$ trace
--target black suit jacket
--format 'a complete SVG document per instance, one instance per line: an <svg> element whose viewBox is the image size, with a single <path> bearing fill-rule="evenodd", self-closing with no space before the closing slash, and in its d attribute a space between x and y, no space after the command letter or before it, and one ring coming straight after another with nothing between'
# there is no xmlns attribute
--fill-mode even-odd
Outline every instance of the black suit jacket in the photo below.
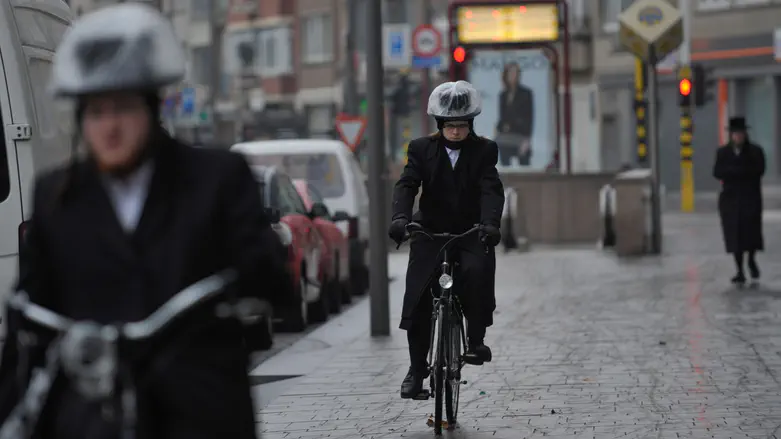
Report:
<svg viewBox="0 0 781 439"><path fill-rule="evenodd" d="M511 101L507 103L507 97L508 91L504 90L500 93L499 108L499 120L497 124L497 131L501 133L511 133L531 137L534 125L534 116L533 95L531 90L523 85L519 85ZM504 128L509 125L509 129Z"/></svg>
<svg viewBox="0 0 781 439"><path fill-rule="evenodd" d="M476 223L492 225L499 228L504 201L504 190L496 168L498 153L497 143L481 137L472 136L462 148L455 169L451 166L445 147L446 141L438 134L431 136L413 140L408 146L408 161L393 191L393 220L402 217L413 219L412 208L419 189L422 185L422 192L419 203L419 211L414 218L431 230L459 233L471 228Z"/></svg>
<svg viewBox="0 0 781 439"><path fill-rule="evenodd" d="M280 282L284 264L279 251L280 244L261 205L259 188L244 158L226 151L190 148L162 134L156 143L155 168L140 223L131 235L122 230L96 167L87 161L43 175L36 181L31 229L25 249L25 267L21 271L18 288L26 291L33 301L75 319L87 319L102 323L135 321L146 317L181 289L201 279L231 266L239 271L238 292L244 296L273 295L264 284ZM149 356L136 371L145 382L139 386L139 438L248 439L255 438L255 421L247 372L248 356L242 341L242 329L236 321L216 320L212 308L185 325L172 329L160 346L161 356ZM54 387L50 405L44 410L42 438L115 438L111 427L95 420L100 419L100 408L81 399L62 376ZM0 414L3 422L23 390L17 380L18 354L13 339L21 321L10 312L8 343L4 343L0 373ZM32 355L40 363L40 350Z"/></svg>

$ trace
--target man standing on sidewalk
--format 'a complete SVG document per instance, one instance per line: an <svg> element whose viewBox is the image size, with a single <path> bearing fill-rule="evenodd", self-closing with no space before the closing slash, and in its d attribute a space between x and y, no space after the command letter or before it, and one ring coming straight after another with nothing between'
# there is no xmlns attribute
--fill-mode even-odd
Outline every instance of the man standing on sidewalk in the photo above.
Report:
<svg viewBox="0 0 781 439"><path fill-rule="evenodd" d="M762 212L763 208L761 182L765 169L765 158L763 150L760 146L751 143L747 134L747 126L744 118L736 117L729 121L730 142L718 149L713 175L722 182L722 189L719 198L719 209L726 251L734 255L738 273L731 279L734 284L743 285L746 281L743 266L744 254L748 255L748 265L752 279L756 281L761 274L755 259L755 252L764 250L762 228Z"/></svg>

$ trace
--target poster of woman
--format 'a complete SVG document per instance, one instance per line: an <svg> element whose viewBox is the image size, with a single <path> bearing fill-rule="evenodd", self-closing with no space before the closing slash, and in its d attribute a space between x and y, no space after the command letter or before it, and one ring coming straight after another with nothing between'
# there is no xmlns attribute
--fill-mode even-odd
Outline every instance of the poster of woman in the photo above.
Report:
<svg viewBox="0 0 781 439"><path fill-rule="evenodd" d="M552 140L550 120L552 110L549 61L542 51L537 49L512 51L479 51L473 55L469 68L469 81L480 91L483 101L483 112L475 121L475 130L480 135L492 138L499 146L499 167L507 169L544 169L551 160L555 149Z"/></svg>

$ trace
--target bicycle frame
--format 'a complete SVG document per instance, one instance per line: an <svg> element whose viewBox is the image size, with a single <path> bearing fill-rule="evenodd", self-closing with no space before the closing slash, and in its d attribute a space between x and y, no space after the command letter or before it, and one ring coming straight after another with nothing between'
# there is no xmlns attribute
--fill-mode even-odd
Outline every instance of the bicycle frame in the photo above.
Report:
<svg viewBox="0 0 781 439"><path fill-rule="evenodd" d="M430 381L430 392L421 399L428 399L433 392L435 399L434 431L437 436L442 435L442 407L446 406L448 429L455 428L457 417L457 409L460 385L467 383L461 380L461 371L465 363L463 355L467 349L466 322L461 312L457 297L451 292L454 285L454 264L451 259L449 246L455 241L480 230L479 224L463 234L435 233L427 234L419 224L410 223L407 228L409 235L420 233L433 240L439 238L447 240L437 256L442 255L439 276L439 296L434 295L431 319L430 347L428 357Z"/></svg>

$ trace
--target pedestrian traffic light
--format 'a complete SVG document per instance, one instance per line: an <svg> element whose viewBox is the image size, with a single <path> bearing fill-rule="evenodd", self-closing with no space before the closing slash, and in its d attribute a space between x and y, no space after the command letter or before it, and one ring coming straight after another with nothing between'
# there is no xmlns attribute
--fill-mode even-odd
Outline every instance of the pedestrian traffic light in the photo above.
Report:
<svg viewBox="0 0 781 439"><path fill-rule="evenodd" d="M679 79L679 105L682 107L688 107L691 105L691 101L692 83L690 79L686 78Z"/></svg>
<svg viewBox="0 0 781 439"><path fill-rule="evenodd" d="M465 61L466 57L466 52L464 48L460 46L459 46L454 49L453 56L454 61L458 63L462 63Z"/></svg>
<svg viewBox="0 0 781 439"><path fill-rule="evenodd" d="M465 48L461 46L457 46L453 51L451 65L451 80L457 81L458 80L464 80L467 78L467 74L468 54Z"/></svg>
<svg viewBox="0 0 781 439"><path fill-rule="evenodd" d="M703 66L699 64L692 65L692 76L694 104L698 107L704 106L708 102L709 98L707 91L708 81L706 70Z"/></svg>

